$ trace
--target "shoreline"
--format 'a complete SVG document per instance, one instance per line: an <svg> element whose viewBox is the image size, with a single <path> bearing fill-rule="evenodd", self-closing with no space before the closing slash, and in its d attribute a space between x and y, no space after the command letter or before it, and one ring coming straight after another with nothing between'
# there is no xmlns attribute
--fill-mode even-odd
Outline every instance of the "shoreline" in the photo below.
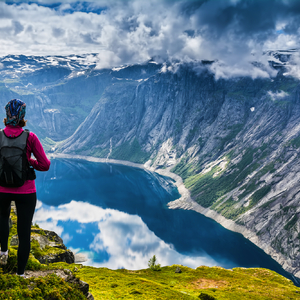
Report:
<svg viewBox="0 0 300 300"><path fill-rule="evenodd" d="M144 164L133 163L128 161L119 160L104 158L98 158L90 156L77 155L73 155L60 153L56 154L52 153L48 153L47 156L51 159L55 158L78 159L94 162L116 164L138 168L157 173L157 174L168 177L174 180L174 185L176 186L181 197L173 201L168 202L167 205L169 209L174 209L193 210L215 221L228 230L242 234L247 239L273 258L277 262L281 265L284 270L299 278L300 276L300 272L293 273L293 270L284 257L273 249L270 245L259 240L258 236L252 231L243 226L237 224L233 221L226 218L215 211L203 207L191 198L190 192L184 185L182 178L178 175L170 171L170 168L166 169L156 169L150 166L150 160Z"/></svg>
<svg viewBox="0 0 300 300"><path fill-rule="evenodd" d="M174 180L174 184L177 188L179 193L181 196L180 198L170 202L167 204L170 209L179 209L194 210L203 214L201 211L197 211L199 205L200 209L205 209L197 203L191 198L189 190L185 187L182 178L178 175L172 172L168 169L156 169L150 166L150 163L146 162L145 164L134 163L129 161L120 160L104 158L98 158L90 156L76 155L67 154L61 153L47 153L48 158L51 159L55 158L78 159L93 162L116 164L142 169L148 171L154 172L160 175L168 177Z"/></svg>

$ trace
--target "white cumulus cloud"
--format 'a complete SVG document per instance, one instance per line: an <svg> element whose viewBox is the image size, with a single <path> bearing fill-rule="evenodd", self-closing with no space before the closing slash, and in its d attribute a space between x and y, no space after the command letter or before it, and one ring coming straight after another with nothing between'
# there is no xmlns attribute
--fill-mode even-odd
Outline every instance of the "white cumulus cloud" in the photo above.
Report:
<svg viewBox="0 0 300 300"><path fill-rule="evenodd" d="M268 91L268 95L270 96L273 101L279 100L283 98L288 96L289 94L281 90L282 91L271 92L273 91Z"/></svg>
<svg viewBox="0 0 300 300"><path fill-rule="evenodd" d="M98 68L110 68L128 64L141 63L152 58L174 61L193 62L204 60L212 60L216 62L210 68L216 74L216 78L236 76L251 76L252 78L273 76L277 73L270 69L263 52L270 49L282 49L299 48L300 44L300 11L298 1L288 0L221 1L207 0L183 1L153 0L144 1L138 0L125 1L117 0L71 1L39 0L33 1L17 0L19 1L0 2L0 55L21 54L34 55L99 53ZM290 70L291 76L298 76L299 70ZM260 67L254 66L253 61L259 63Z"/></svg>

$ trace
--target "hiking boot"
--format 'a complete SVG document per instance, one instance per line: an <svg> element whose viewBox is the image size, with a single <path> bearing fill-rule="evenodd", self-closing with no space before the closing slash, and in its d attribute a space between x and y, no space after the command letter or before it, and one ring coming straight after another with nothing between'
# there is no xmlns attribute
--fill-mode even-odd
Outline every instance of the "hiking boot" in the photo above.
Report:
<svg viewBox="0 0 300 300"><path fill-rule="evenodd" d="M8 254L2 254L0 257L0 265L6 265L7 263L8 258Z"/></svg>

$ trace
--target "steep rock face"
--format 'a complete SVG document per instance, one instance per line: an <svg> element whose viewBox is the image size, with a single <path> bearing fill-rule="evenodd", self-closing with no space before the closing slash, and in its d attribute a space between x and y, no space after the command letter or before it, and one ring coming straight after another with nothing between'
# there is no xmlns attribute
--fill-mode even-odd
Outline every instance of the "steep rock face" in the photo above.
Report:
<svg viewBox="0 0 300 300"><path fill-rule="evenodd" d="M159 73L143 81L119 81L108 87L84 123L77 129L76 133L63 144L60 149L66 152L75 150L87 154L96 149L108 149L112 146L112 158L114 158L115 148L127 142L133 144L135 138L143 151L152 155L156 154L160 155L160 149L166 149L162 145L169 140L173 148L171 152L178 158L187 150L190 156L206 157L208 155L213 156L224 150L225 144L233 139L253 117L263 111L263 105L274 105L273 101L267 96L268 86L272 81L254 80L245 78L228 81L223 80L215 81L213 75L206 72L199 76L188 68L183 68L175 74L171 73ZM153 161L154 165L158 163L158 158ZM259 110L254 107L259 105Z"/></svg>
<svg viewBox="0 0 300 300"><path fill-rule="evenodd" d="M299 236L300 225L298 204L299 198L298 178L300 174L298 154L300 146L300 114L299 81L290 77L284 76L281 70L275 79L261 79L241 78L216 81L208 71L198 75L188 67L182 67L177 73L161 72L143 80L130 82L122 80L117 81L106 89L90 114L73 135L60 145L59 152L72 153L122 159L145 163L149 158L153 168L168 168L182 177L194 200L204 207L210 208L253 233L257 244L276 259L289 271L300 277Z"/></svg>
<svg viewBox="0 0 300 300"><path fill-rule="evenodd" d="M175 142L186 149L186 129L198 126L195 130L200 130L200 126L207 127L216 117L224 99L222 84L214 81L213 76L208 74L201 78L182 69L182 74L160 73L144 80L128 82L128 80L116 82L105 90L104 94L95 106L85 122L80 126L75 134L60 149L79 149L80 145L88 145L91 138L90 146L106 148L110 146L109 139L112 139L112 150L125 142L131 142L135 137L146 152L150 152L169 138L174 138ZM211 94L209 90L211 86L220 93L220 97Z"/></svg>

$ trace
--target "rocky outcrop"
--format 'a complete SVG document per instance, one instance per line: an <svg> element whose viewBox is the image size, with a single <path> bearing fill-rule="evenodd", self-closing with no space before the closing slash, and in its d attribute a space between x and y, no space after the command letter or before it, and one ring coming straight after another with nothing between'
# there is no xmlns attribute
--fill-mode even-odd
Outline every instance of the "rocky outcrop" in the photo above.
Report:
<svg viewBox="0 0 300 300"><path fill-rule="evenodd" d="M38 244L38 248L42 250L37 252L33 245L32 250L36 258L41 264L46 264L58 262L75 263L75 257L73 252L67 249L62 240L55 232L46 230L38 229L32 229L31 234L31 242L35 240ZM11 237L10 246L17 246L19 242L17 235ZM58 249L60 250L53 250Z"/></svg>
<svg viewBox="0 0 300 300"><path fill-rule="evenodd" d="M41 248L45 248L45 246L49 246L58 248L66 250L67 249L65 245L63 244L63 240L53 231L46 230L40 229L32 229L31 231L32 235L32 239L36 239L39 243L41 247Z"/></svg>
<svg viewBox="0 0 300 300"><path fill-rule="evenodd" d="M46 264L58 262L74 263L75 261L74 255L72 251L68 250L65 251L61 253L50 253L37 258L41 264Z"/></svg>

